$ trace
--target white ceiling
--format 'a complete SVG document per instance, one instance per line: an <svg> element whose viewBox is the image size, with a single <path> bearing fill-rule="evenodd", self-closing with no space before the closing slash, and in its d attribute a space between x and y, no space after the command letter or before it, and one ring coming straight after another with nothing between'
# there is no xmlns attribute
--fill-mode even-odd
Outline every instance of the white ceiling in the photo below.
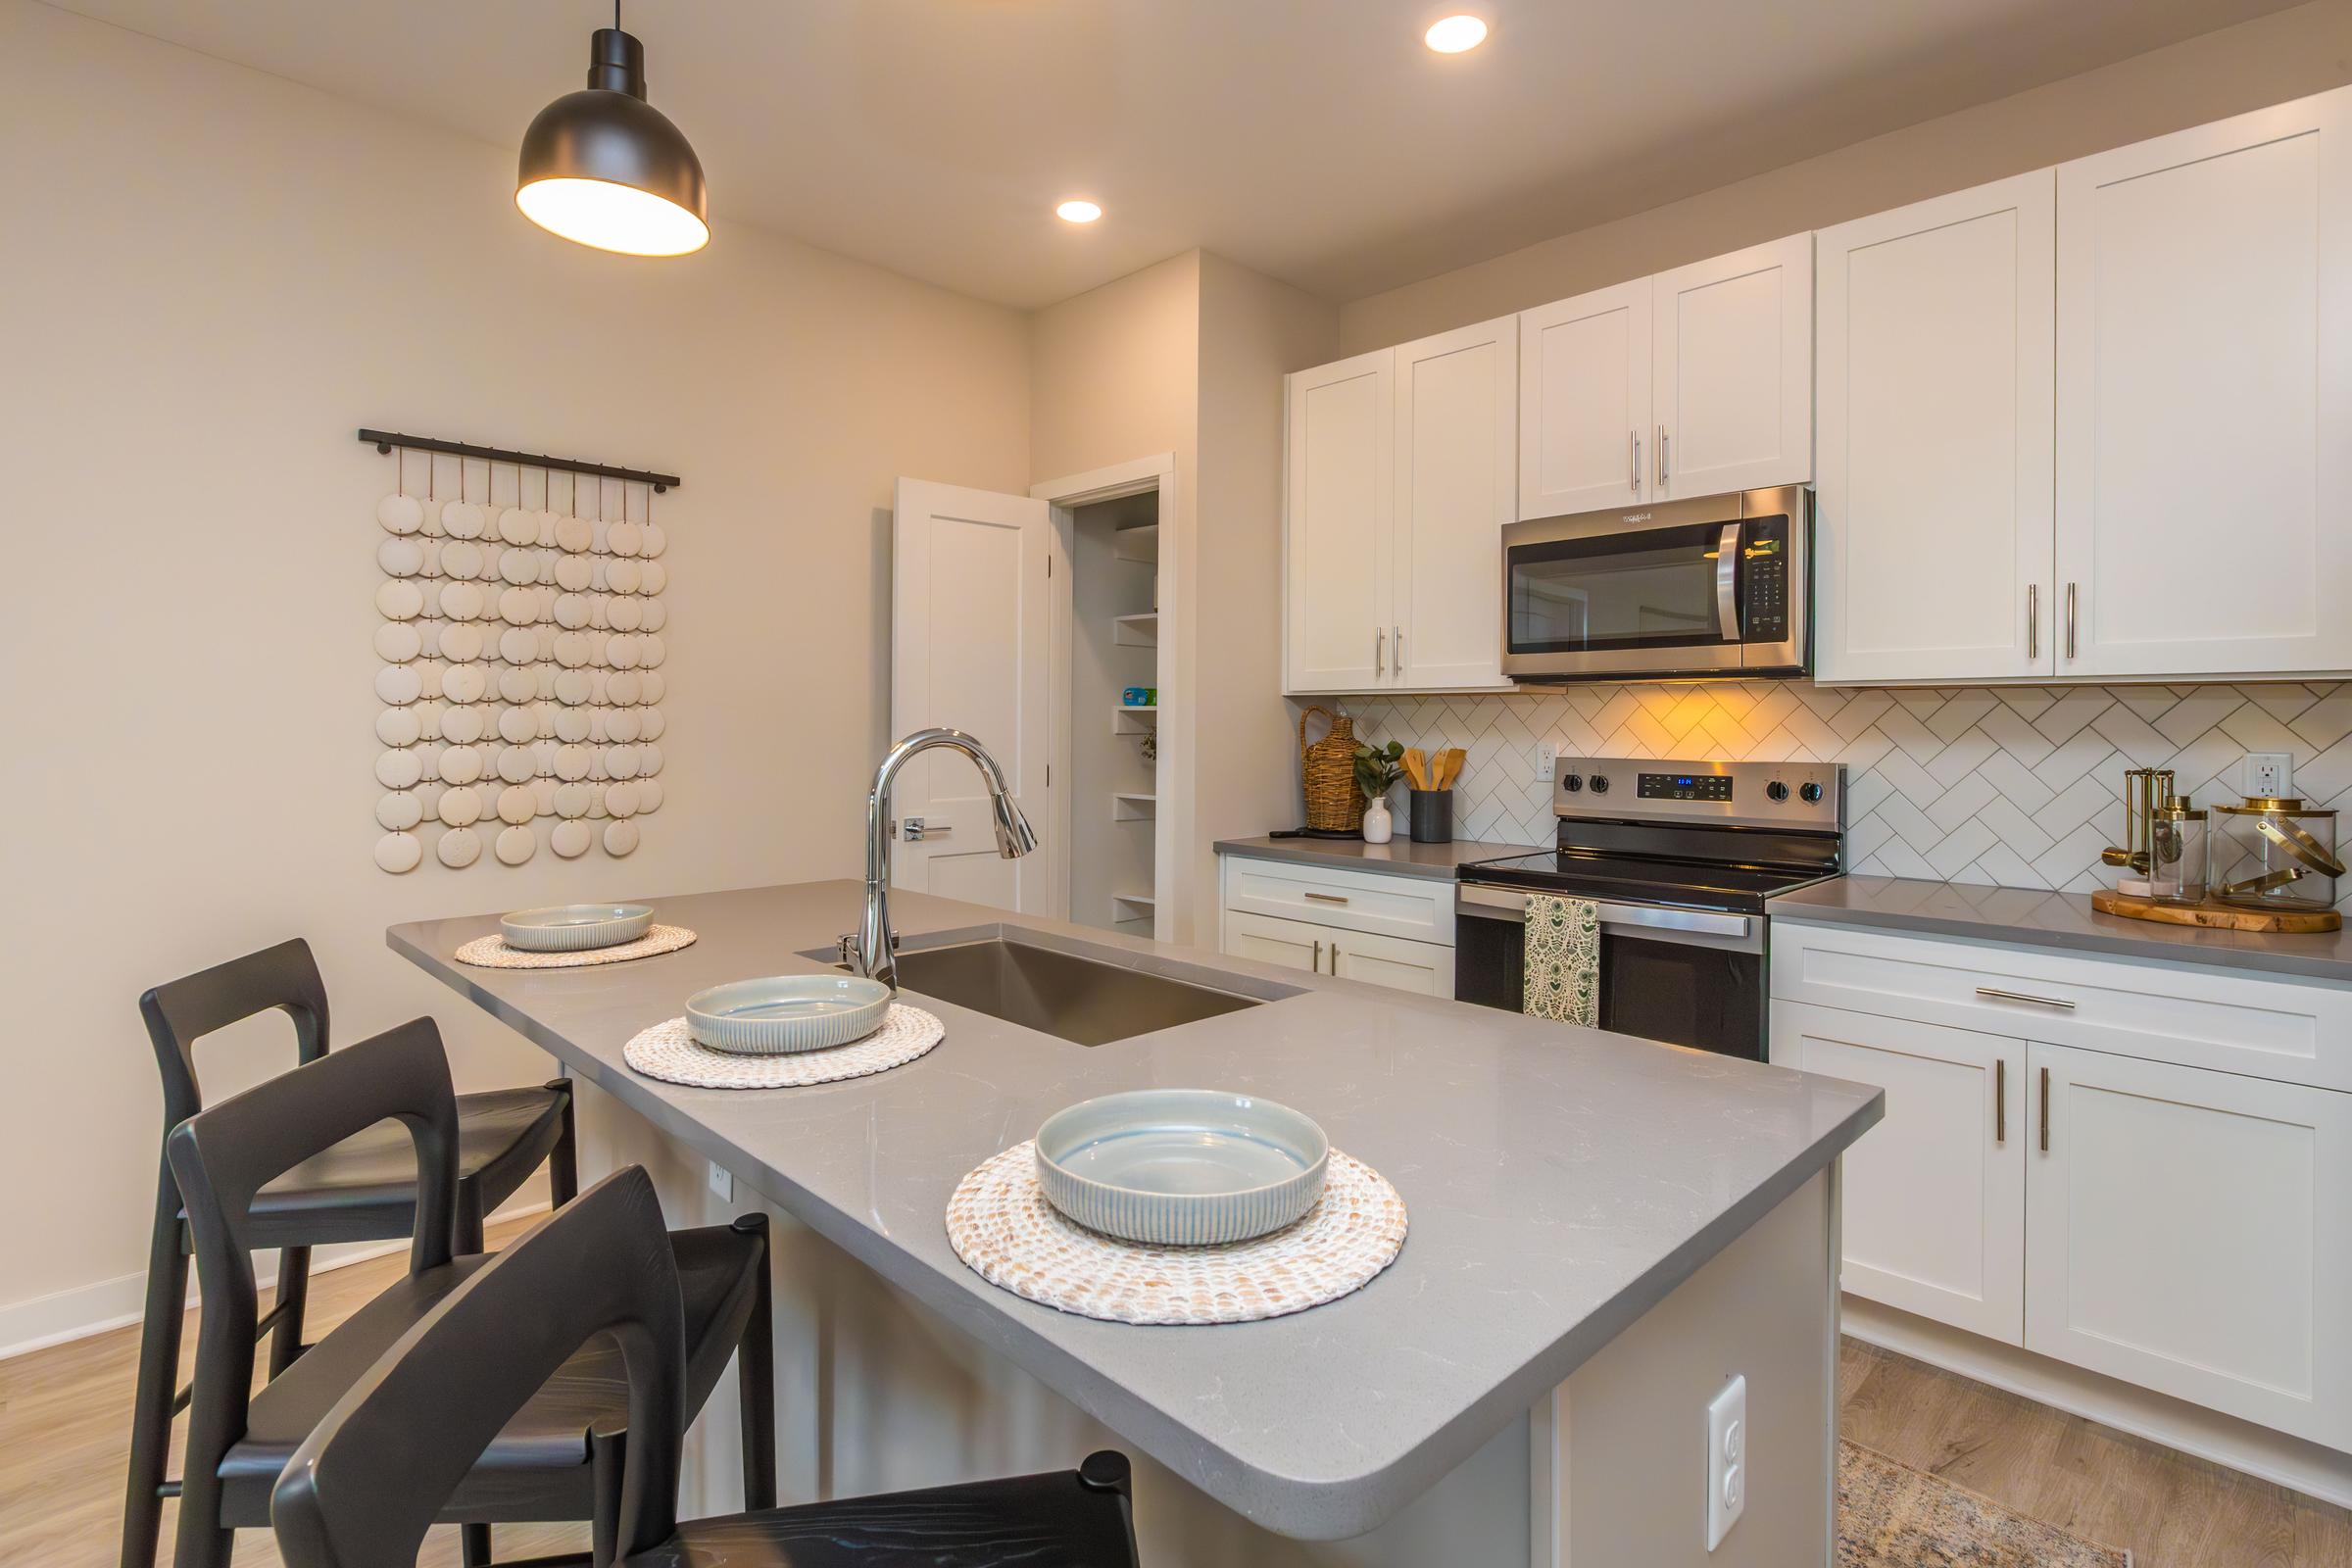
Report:
<svg viewBox="0 0 2352 1568"><path fill-rule="evenodd" d="M625 22L648 47L650 95L692 138L706 164L717 235L742 219L976 296L1028 308L1058 300L1197 245L1337 301L1355 298L2269 12L2292 0L629 0ZM593 0L64 0L72 10L512 147L540 104L583 81L589 31L611 16ZM1457 9L1491 20L1492 38L1471 55L1439 58L1419 43L1427 22ZM1051 208L1070 194L1099 199L1108 215L1087 229L1061 223Z"/></svg>

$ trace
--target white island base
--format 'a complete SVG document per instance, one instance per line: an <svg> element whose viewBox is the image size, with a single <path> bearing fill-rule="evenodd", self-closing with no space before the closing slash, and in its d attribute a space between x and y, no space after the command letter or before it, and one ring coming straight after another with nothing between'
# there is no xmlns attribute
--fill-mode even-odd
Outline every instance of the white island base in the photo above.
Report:
<svg viewBox="0 0 2352 1568"><path fill-rule="evenodd" d="M1638 1316L1533 1411L1497 1415L1494 1435L1466 1460L1369 1533L1347 1541L1295 1541L1259 1527L1180 1479L1013 1363L930 1312L742 1184L728 1202L712 1192L705 1161L586 1082L578 1084L582 1182L633 1161L649 1167L672 1225L711 1223L758 1209L772 1215L780 1498L790 1502L1068 1467L1095 1447L1119 1447L1135 1462L1135 1519L1143 1562L1152 1568L1788 1568L1831 1562L1834 1510L1837 1341L1837 1166L1815 1175L1648 1311ZM1716 1550L1706 1549L1707 1403L1735 1374L1747 1380L1744 1512ZM742 1506L732 1378L722 1380L688 1441L683 1514L724 1513ZM1249 1333L1235 1328L1142 1328L1148 1334Z"/></svg>

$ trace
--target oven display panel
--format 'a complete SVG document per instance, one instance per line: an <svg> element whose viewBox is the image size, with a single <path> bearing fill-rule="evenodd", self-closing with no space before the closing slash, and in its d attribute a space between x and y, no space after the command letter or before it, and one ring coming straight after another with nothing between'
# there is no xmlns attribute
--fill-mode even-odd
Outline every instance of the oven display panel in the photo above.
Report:
<svg viewBox="0 0 2352 1568"><path fill-rule="evenodd" d="M1721 774L1698 775L1643 772L1638 775L1637 796L1642 799L1652 800L1717 802L1729 803L1733 800L1733 777Z"/></svg>

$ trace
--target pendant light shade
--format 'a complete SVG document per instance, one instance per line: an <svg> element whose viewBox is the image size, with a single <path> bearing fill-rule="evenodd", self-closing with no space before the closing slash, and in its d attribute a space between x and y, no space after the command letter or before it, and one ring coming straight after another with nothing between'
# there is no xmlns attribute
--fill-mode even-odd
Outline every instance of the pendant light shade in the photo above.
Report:
<svg viewBox="0 0 2352 1568"><path fill-rule="evenodd" d="M516 204L529 220L567 239L609 251L651 256L680 255L701 249L709 241L705 174L691 144L671 122L645 100L644 50L639 39L615 27L595 31L587 87L552 101L531 122L521 144Z"/></svg>

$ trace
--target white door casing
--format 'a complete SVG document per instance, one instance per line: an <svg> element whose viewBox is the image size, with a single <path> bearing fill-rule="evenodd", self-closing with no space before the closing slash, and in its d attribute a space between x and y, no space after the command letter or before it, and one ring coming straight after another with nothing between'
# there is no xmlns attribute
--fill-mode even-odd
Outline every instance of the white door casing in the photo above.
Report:
<svg viewBox="0 0 2352 1568"><path fill-rule="evenodd" d="M1521 313L1518 517L1528 519L1639 504L1651 496L1652 281L1646 276Z"/></svg>
<svg viewBox="0 0 2352 1568"><path fill-rule="evenodd" d="M1827 681L2001 679L2053 674L2059 597L2053 575L2055 172L2047 169L1825 229L1818 236L1818 495L1815 555L1819 678Z"/></svg>
<svg viewBox="0 0 2352 1568"><path fill-rule="evenodd" d="M1809 482L1813 476L1813 235L1808 231L1658 274L1652 278L1654 429L1650 466L1655 499L1663 500Z"/></svg>
<svg viewBox="0 0 2352 1568"><path fill-rule="evenodd" d="M2062 619L2058 675L2312 674L2352 668L2352 616L2344 613L2344 586L2352 580L2352 87L2340 89L2069 163L2057 170L2057 577L2077 595L2071 649Z"/></svg>
<svg viewBox="0 0 2352 1568"><path fill-rule="evenodd" d="M1048 505L1040 500L901 477L895 489L891 738L935 725L967 730L995 757L1041 842L1037 853L1007 861L997 851L987 791L970 760L943 748L916 757L901 771L893 789L893 820L923 819L926 835L917 842L902 831L893 847L893 885L1026 912L1050 914L1064 848L1051 837L1059 820L1049 776L1053 740L1053 596L1069 592L1066 564L1055 565L1056 544Z"/></svg>

